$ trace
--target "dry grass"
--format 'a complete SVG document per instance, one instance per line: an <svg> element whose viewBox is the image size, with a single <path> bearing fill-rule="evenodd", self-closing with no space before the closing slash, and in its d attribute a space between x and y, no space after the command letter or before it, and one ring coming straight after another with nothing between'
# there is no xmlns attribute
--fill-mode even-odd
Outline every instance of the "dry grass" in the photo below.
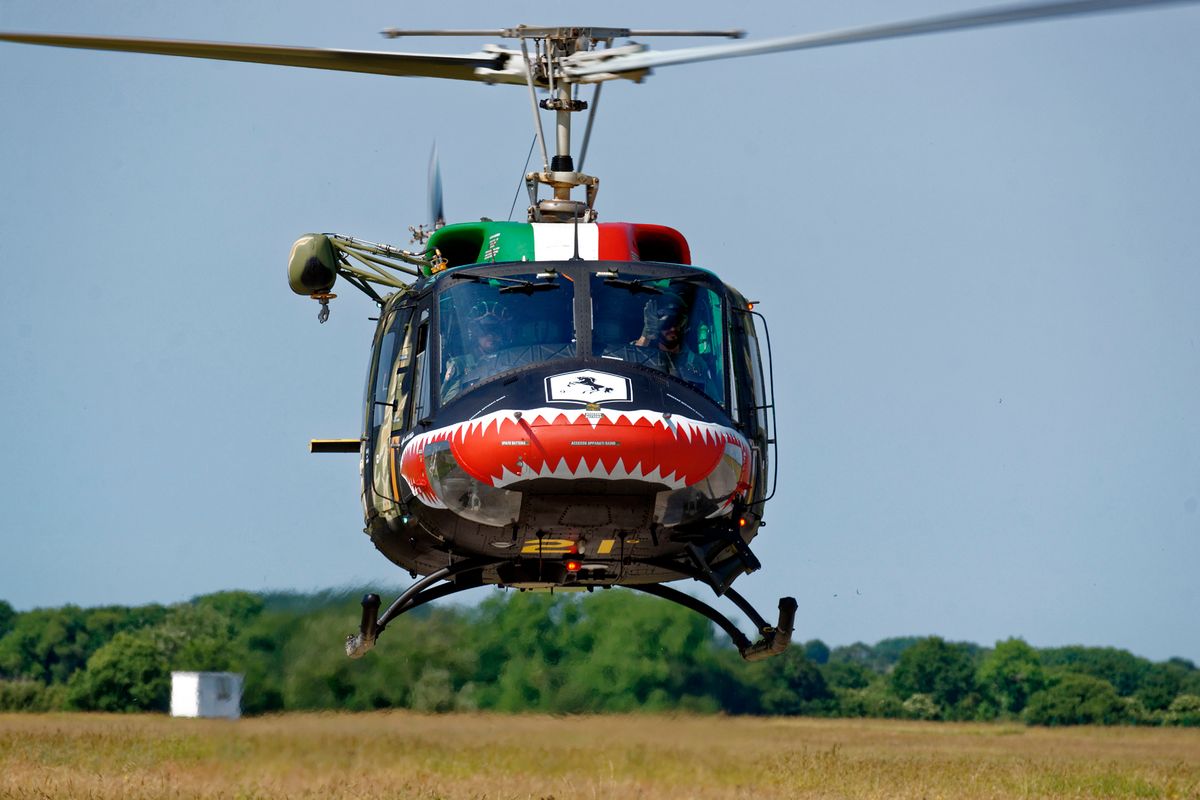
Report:
<svg viewBox="0 0 1200 800"><path fill-rule="evenodd" d="M283 715L230 722L145 716L63 715L0 715L0 798L372 798L736 798L851 797L882 798L1200 798L1200 730L1108 728L1044 730L1013 726L873 721L640 716L568 717L469 715L441 716L383 712L358 715Z"/></svg>

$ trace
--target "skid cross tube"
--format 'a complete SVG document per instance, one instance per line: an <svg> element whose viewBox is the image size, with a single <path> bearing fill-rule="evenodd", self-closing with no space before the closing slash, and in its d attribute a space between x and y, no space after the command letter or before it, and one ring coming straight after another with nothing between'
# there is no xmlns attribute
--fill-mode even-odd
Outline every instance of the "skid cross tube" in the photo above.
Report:
<svg viewBox="0 0 1200 800"><path fill-rule="evenodd" d="M698 581L708 584L718 596L728 597L751 621L764 639L773 636L781 626L770 626L762 615L739 593L725 584L720 592L709 578L713 575L712 570L703 571L689 564L659 559L655 559L644 562L655 566L670 569ZM703 557L701 551L692 544L692 559L702 561ZM781 598L781 612L785 600L791 601L793 618L796 605L793 598ZM791 622L788 621L789 635Z"/></svg>
<svg viewBox="0 0 1200 800"><path fill-rule="evenodd" d="M747 615L760 633L765 636L771 631L776 629L768 625L766 621L741 594L730 588L725 589L724 596L730 599L741 611Z"/></svg>
<svg viewBox="0 0 1200 800"><path fill-rule="evenodd" d="M743 658L748 661L757 661L783 652L789 646L794 626L794 620L797 604L795 598L785 597L779 600L779 621L775 627L766 626L764 622L760 629L761 638L753 643L725 616L706 603L678 590L658 584L631 585L627 587L676 603L701 614L716 624L727 633ZM750 611L758 620L762 619L739 594L739 608Z"/></svg>
<svg viewBox="0 0 1200 800"><path fill-rule="evenodd" d="M438 570L412 584L382 614L377 616L381 601L377 594L367 594L362 600L362 617L358 633L347 636L345 643L346 654L351 658L360 658L372 649L378 637L390 622L398 616L434 600L483 585L477 576L474 580L457 580L458 577L473 572L479 572L499 561L471 559ZM440 579L448 582L438 586L434 586Z"/></svg>
<svg viewBox="0 0 1200 800"><path fill-rule="evenodd" d="M752 642L726 617L706 603L678 590L658 584L631 584L626 587L643 592L681 605L706 617L719 626L731 639L740 652L750 647Z"/></svg>

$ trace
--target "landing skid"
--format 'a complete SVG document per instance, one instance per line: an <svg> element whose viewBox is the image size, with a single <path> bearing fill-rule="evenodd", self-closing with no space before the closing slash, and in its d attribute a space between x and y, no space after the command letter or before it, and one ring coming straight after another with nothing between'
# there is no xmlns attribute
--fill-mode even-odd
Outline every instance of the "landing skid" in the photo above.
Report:
<svg viewBox="0 0 1200 800"><path fill-rule="evenodd" d="M350 658L360 658L373 648L378 637L395 618L424 604L463 591L481 586L480 573L486 568L500 562L489 560L467 560L436 571L414 583L380 614L381 597L373 593L365 595L361 601L362 615L359 632L346 638L345 651ZM753 643L724 615L706 603L680 591L660 584L633 585L626 587L673 602L701 614L716 624L729 636L743 658L749 661L756 661L784 652L790 643L798 604L793 597L780 598L778 623L773 627L736 591L726 587L723 593L756 625L760 638Z"/></svg>

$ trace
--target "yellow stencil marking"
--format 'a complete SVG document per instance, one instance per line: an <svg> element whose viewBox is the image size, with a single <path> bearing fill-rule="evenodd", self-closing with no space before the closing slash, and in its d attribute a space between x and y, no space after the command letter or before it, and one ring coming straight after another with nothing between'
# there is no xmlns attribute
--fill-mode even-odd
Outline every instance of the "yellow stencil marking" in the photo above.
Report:
<svg viewBox="0 0 1200 800"><path fill-rule="evenodd" d="M603 539L600 543L596 552L599 555L607 555L612 553L618 540L612 539ZM626 539L624 544L629 545L638 544L640 540L636 539Z"/></svg>
<svg viewBox="0 0 1200 800"><path fill-rule="evenodd" d="M559 555L572 554L576 552L576 544L573 540L546 538L533 538L526 540L521 552L523 554Z"/></svg>

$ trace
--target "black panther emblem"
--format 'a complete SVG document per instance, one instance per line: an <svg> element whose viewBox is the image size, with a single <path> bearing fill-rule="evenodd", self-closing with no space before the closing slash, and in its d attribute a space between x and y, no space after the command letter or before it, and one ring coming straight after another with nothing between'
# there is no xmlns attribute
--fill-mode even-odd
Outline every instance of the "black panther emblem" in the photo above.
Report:
<svg viewBox="0 0 1200 800"><path fill-rule="evenodd" d="M593 392L613 393L613 388L604 386L598 383L595 378L585 376L577 378L566 385L570 386L578 384L583 386Z"/></svg>

